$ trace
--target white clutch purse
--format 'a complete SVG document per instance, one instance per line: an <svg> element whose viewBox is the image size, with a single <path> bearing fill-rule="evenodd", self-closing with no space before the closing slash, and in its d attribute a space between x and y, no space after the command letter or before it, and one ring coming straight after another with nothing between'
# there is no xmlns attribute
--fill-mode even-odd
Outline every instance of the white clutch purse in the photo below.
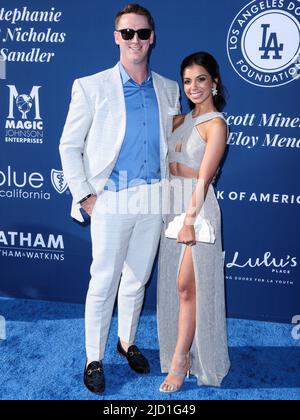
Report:
<svg viewBox="0 0 300 420"><path fill-rule="evenodd" d="M215 244L215 234L214 229L209 220L204 218L199 214L194 225L196 237L196 242L201 242ZM172 239L177 239L179 232L183 226L186 213L184 213L179 216L176 216L169 224L165 232L165 237Z"/></svg>

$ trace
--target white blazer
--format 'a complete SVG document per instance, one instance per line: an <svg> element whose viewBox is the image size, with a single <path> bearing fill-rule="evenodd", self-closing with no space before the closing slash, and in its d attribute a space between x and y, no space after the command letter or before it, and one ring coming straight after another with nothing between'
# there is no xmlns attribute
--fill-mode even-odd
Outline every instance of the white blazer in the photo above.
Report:
<svg viewBox="0 0 300 420"><path fill-rule="evenodd" d="M79 210L80 206L79 201L89 194L100 195L114 167L124 139L126 126L126 112L122 81L118 65L112 68L94 75L75 80L73 85L71 102L59 146L64 174L73 197L71 216L77 220L83 222L83 218ZM180 113L179 88L177 82L170 80L152 72L154 87L158 101L160 120L160 139L161 173L162 178L168 177L167 153L168 149L167 138L171 131L173 116Z"/></svg>

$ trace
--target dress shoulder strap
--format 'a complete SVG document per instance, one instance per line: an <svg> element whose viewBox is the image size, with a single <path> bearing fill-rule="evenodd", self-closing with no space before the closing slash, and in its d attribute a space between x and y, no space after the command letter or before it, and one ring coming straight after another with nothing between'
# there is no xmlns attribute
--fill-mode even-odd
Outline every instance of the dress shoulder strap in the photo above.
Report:
<svg viewBox="0 0 300 420"><path fill-rule="evenodd" d="M194 118L193 119L192 114L191 112L191 117L195 126L208 121L217 117L221 118L225 121L226 121L224 116L223 113L219 112L209 112Z"/></svg>

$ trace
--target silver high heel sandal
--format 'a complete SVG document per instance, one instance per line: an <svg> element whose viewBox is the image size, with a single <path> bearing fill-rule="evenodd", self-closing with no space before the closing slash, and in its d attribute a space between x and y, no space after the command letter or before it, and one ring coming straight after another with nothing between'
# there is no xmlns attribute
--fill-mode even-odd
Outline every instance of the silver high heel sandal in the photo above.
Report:
<svg viewBox="0 0 300 420"><path fill-rule="evenodd" d="M173 383L166 379L164 380L159 389L160 392L167 393L173 393L179 391L183 384L186 377L189 378L191 366L190 356L189 353L185 354L177 354L175 353L173 357L178 360L182 359L180 360L185 363L185 367L183 371L174 370L170 369L169 374L170 375L176 378L177 377L182 378L181 384L177 384Z"/></svg>

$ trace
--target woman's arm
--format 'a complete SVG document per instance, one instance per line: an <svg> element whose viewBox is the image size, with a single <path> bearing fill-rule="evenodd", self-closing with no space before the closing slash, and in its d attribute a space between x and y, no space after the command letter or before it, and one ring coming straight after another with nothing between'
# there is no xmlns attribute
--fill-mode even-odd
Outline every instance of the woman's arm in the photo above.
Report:
<svg viewBox="0 0 300 420"><path fill-rule="evenodd" d="M227 138L227 126L224 120L218 118L212 121L207 128L206 135L206 147L204 156L200 168L198 176L198 181L195 190L192 195L189 205L186 211L185 223L178 236L178 242L186 243L191 245L196 243L195 238L194 224L197 217L200 212L205 200L209 186L211 183L218 169L226 148Z"/></svg>

